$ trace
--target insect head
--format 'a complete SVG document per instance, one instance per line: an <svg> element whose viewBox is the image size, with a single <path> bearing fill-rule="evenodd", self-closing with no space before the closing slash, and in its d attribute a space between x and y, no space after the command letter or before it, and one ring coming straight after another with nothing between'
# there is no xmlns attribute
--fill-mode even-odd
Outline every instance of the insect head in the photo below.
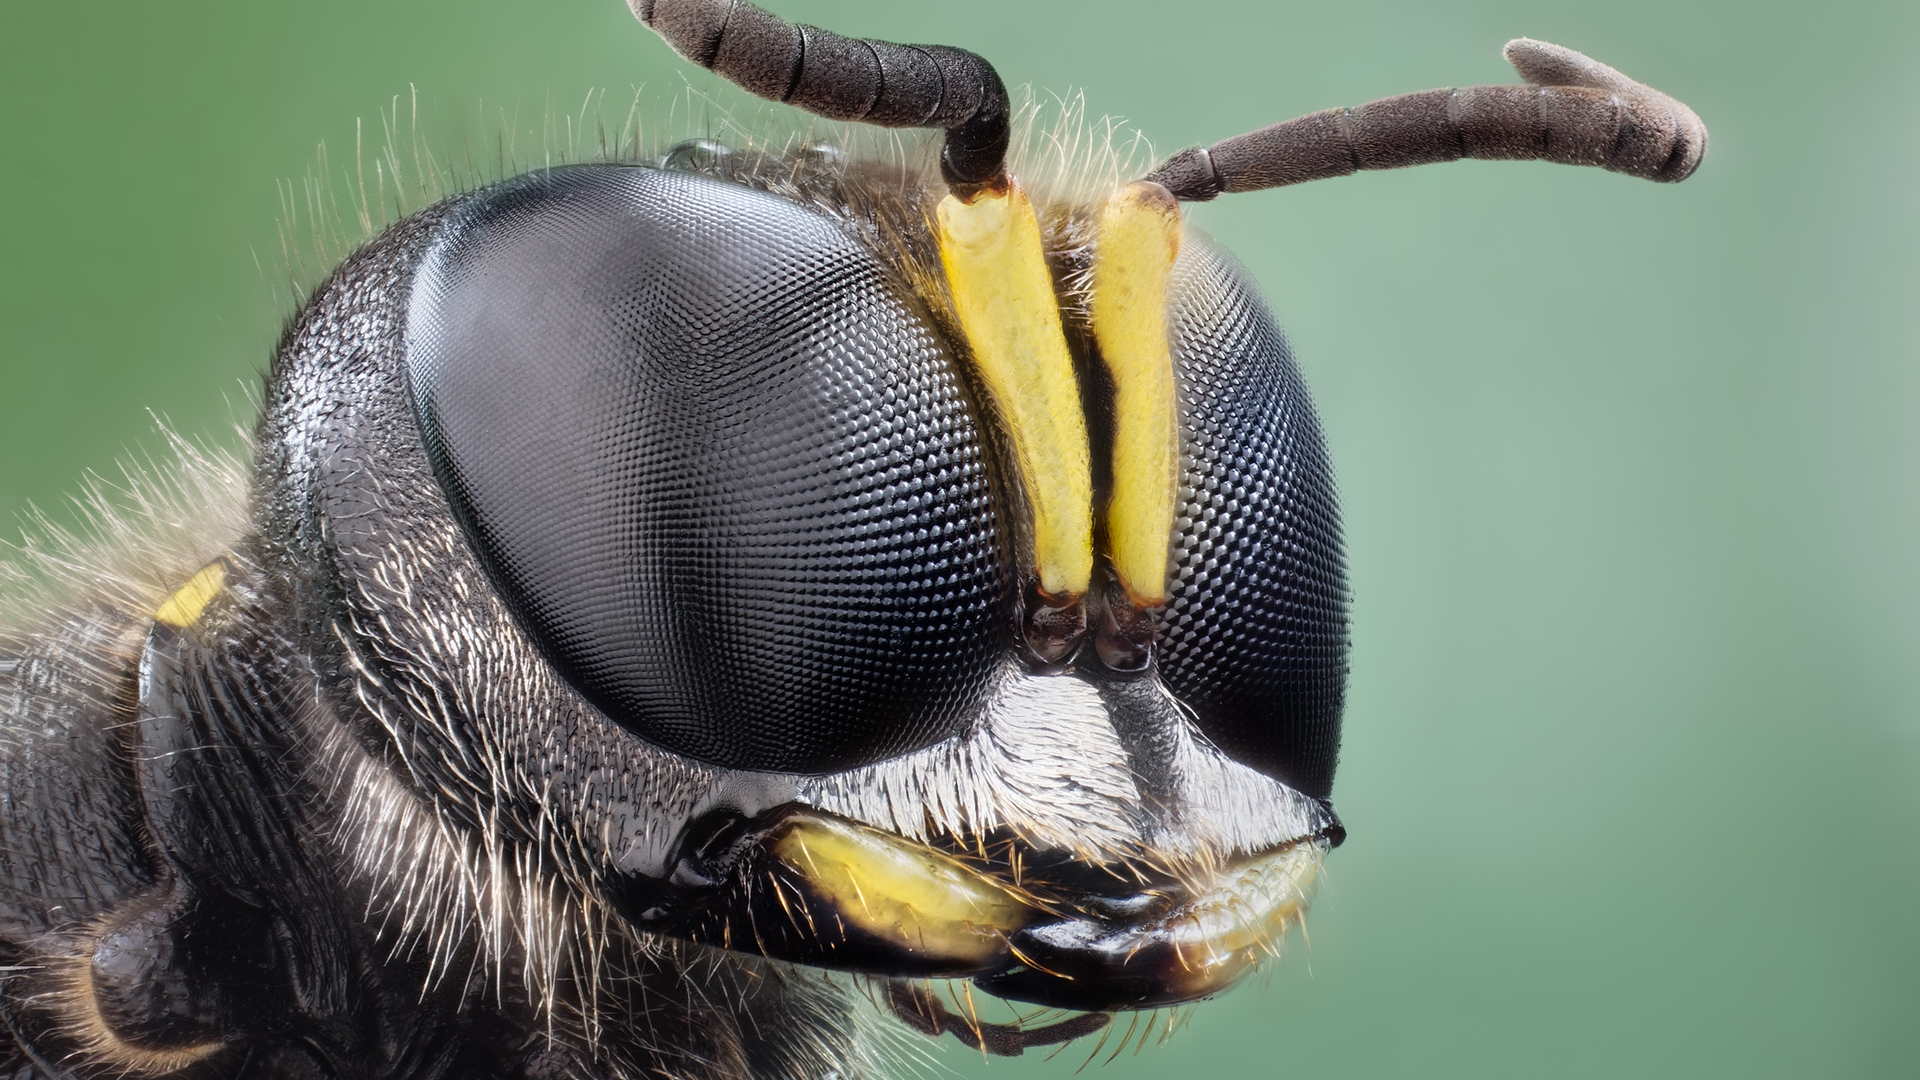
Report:
<svg viewBox="0 0 1920 1080"><path fill-rule="evenodd" d="M1573 51L1522 39L1506 49L1527 85L1435 90L1312 115L1174 155L1145 176L1095 195L1030 188L1006 168L1014 121L1000 76L972 52L855 39L787 22L743 0L632 0L636 15L683 55L756 93L838 120L945 132L933 163L687 144L657 162L549 168L458 195L401 221L346 260L312 295L279 344L235 514L114 588L79 588L0 639L3 1015L15 1065L45 1075L821 1077L883 1072L892 1022L1003 1055L1100 1031L1112 1012L1186 1003L1224 990L1278 947L1343 830L1331 802L1347 664L1347 584L1332 476L1319 423L1284 336L1234 259L1183 224L1181 203L1371 169L1471 158L1537 158L1679 181L1699 164L1706 133L1687 107ZM991 1023L966 1003L973 992L1042 1008Z"/></svg>

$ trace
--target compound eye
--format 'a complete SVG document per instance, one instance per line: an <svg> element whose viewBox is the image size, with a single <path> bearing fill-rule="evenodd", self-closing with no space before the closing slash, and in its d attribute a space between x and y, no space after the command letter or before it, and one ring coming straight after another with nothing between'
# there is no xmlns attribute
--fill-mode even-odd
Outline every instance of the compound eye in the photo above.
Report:
<svg viewBox="0 0 1920 1080"><path fill-rule="evenodd" d="M1312 796L1329 795L1338 752L1348 644L1345 566L1332 474L1316 415L1285 340L1268 309L1232 259L1205 243L1184 244L1170 289L1170 332L1183 413L1183 466L1160 667L1169 688L1193 710L1199 726L1225 753Z"/></svg>
<svg viewBox="0 0 1920 1080"><path fill-rule="evenodd" d="M766 193L680 172L601 166L538 173L476 195L446 222L416 276L406 335L406 373L414 414L440 484L499 593L550 663L606 715L648 741L734 769L825 772L884 759L955 734L1003 648L1010 587L976 423L944 339L872 253L823 216Z"/></svg>

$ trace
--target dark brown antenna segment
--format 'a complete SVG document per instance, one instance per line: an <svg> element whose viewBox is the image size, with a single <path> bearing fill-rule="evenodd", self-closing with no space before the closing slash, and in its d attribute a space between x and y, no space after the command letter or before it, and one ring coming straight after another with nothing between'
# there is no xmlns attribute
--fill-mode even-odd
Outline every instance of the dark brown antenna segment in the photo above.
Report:
<svg viewBox="0 0 1920 1080"><path fill-rule="evenodd" d="M1707 131L1697 115L1682 103L1574 50L1522 37L1506 44L1503 54L1529 85L1503 85L1429 90L1303 116L1213 144L1176 152L1149 176L1182 200L1205 201L1223 192L1244 192L1351 174L1360 169L1389 169L1470 158L1493 160L1541 160L1598 167L1661 182L1682 181L1697 168L1707 148Z"/></svg>
<svg viewBox="0 0 1920 1080"><path fill-rule="evenodd" d="M635 15L689 61L711 70L759 96L785 102L829 118L893 127L938 127L946 130L941 169L950 184L974 187L1001 179L1010 130L1008 98L1003 82L989 62L970 51L940 45L907 45L843 36L816 27L788 22L746 0L627 0Z"/></svg>

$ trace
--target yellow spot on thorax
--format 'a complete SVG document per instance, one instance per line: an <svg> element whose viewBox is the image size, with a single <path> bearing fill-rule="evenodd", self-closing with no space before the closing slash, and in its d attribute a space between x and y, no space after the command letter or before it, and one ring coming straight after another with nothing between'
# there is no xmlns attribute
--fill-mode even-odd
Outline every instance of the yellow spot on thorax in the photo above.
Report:
<svg viewBox="0 0 1920 1080"><path fill-rule="evenodd" d="M1092 486L1087 431L1076 378L1033 206L1017 183L1010 181L1004 193L984 193L967 202L949 194L938 204L936 233L956 315L972 349L975 367L1007 429L1032 521L1034 556L1041 590L1054 600L1075 599L1086 592L1091 576Z"/></svg>
<svg viewBox="0 0 1920 1080"><path fill-rule="evenodd" d="M183 629L197 622L209 604L226 588L228 571L224 560L216 560L201 569L157 607L153 614L154 621L176 629Z"/></svg>
<svg viewBox="0 0 1920 1080"><path fill-rule="evenodd" d="M1167 571L1180 464L1176 393L1167 324L1168 289L1184 226L1176 199L1160 184L1140 180L1117 191L1102 212L1093 267L1091 314L1097 345L1114 387L1114 433L1112 451L1112 488L1106 512L1109 558L1130 599L1142 607L1160 607L1166 602Z"/></svg>

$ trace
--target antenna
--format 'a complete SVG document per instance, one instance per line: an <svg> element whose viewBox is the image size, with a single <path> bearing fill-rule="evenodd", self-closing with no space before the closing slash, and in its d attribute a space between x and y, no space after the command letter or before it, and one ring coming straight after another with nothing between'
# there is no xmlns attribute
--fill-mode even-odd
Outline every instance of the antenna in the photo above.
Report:
<svg viewBox="0 0 1920 1080"><path fill-rule="evenodd" d="M1010 135L1009 104L1004 84L990 63L973 52L941 45L907 45L843 36L816 27L788 22L746 0L627 0L635 15L685 58L764 98L787 103L831 119L855 121L889 127L938 127L946 130L941 169L950 186L969 188L1000 183Z"/></svg>
<svg viewBox="0 0 1920 1080"><path fill-rule="evenodd" d="M1428 90L1312 114L1172 155L1145 179L1163 184L1180 200L1206 201L1224 192L1250 191L1351 174L1361 169L1390 169L1470 158L1492 160L1541 160L1598 167L1661 182L1682 181L1696 169L1707 150L1707 131L1697 115L1682 103L1574 50L1522 37L1508 43L1502 53L1528 84Z"/></svg>

